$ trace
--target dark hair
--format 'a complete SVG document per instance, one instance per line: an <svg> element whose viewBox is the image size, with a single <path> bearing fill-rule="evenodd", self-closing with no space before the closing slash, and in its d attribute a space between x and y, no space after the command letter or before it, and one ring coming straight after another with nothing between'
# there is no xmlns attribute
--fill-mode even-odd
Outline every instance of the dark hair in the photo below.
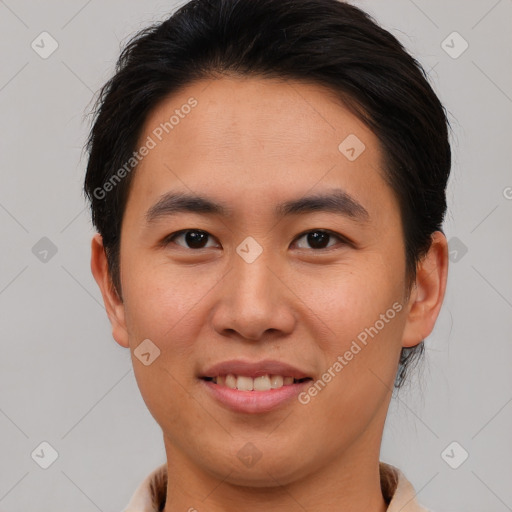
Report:
<svg viewBox="0 0 512 512"><path fill-rule="evenodd" d="M406 282L408 294L416 276L416 265L429 249L433 231L441 231L446 208L445 190L450 171L451 155L445 109L429 84L425 71L392 34L379 26L368 14L356 7L337 0L191 0L164 21L143 29L130 40L119 57L115 74L101 89L93 111L94 121L86 146L89 154L84 190L91 203L93 223L102 236L114 289L121 298L119 249L121 223L133 172L118 173L133 156L145 121L152 110L166 97L196 80L235 75L289 79L326 86L373 131L382 145L384 156L384 178L394 191L399 202L406 250ZM419 359L424 349L422 340L416 347L402 349L395 387L401 387L411 362Z"/></svg>

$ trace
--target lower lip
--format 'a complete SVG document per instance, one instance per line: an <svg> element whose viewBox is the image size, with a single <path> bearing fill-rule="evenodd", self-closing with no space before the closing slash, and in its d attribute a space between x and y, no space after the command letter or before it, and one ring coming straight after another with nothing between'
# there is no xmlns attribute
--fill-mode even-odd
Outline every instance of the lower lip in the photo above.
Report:
<svg viewBox="0 0 512 512"><path fill-rule="evenodd" d="M209 393L224 406L236 412L252 414L264 413L282 407L297 397L301 391L310 386L311 380L306 381L283 386L277 389L273 389L266 391L242 391L215 384L214 382L201 379Z"/></svg>

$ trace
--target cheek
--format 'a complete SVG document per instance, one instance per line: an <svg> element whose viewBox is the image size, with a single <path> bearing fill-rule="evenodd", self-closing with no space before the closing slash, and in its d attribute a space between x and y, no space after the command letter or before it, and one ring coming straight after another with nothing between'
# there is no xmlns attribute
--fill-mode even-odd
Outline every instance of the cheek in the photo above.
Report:
<svg viewBox="0 0 512 512"><path fill-rule="evenodd" d="M317 411L327 411L333 421L328 425L351 424L354 428L354 434L368 422L373 414L386 400L386 396L394 381L404 325L404 306L401 302L401 274L391 267L391 263L380 257L368 258L362 266L354 265L329 272L329 278L319 280L311 277L301 284L301 296L314 313L311 318L314 339L321 350L325 370L310 400L317 401L315 407ZM357 411L357 421L346 416Z"/></svg>
<svg viewBox="0 0 512 512"><path fill-rule="evenodd" d="M329 328L326 336L315 339L323 354L324 366L323 373L303 398L315 413L310 417L316 428L326 436L339 436L339 429L342 424L346 439L353 438L363 431L376 415L384 414L389 394L393 387L399 354L401 346L400 342L404 324L403 306L393 287L377 286L377 281L372 281L367 274L360 278L356 276L333 282L320 293L310 296L309 301L313 304L318 317L315 322L317 333L326 324Z"/></svg>
<svg viewBox="0 0 512 512"><path fill-rule="evenodd" d="M196 356L194 341L199 338L204 319L200 321L198 317L201 311L201 300L214 285L216 280L207 281L196 279L192 268L178 272L169 265L135 265L126 258L126 270L123 285L126 324L129 336L134 372L141 394L150 412L159 424L165 424L171 433L174 425L182 425L184 416L189 422L195 413L189 394L191 364ZM159 351L158 355L151 364L146 366L137 358L137 348L146 338L155 344Z"/></svg>
<svg viewBox="0 0 512 512"><path fill-rule="evenodd" d="M341 369L339 365L337 375L343 375L333 387L345 388L344 393L348 393L347 400L358 399L367 394L372 394L376 386L384 389L386 385L393 381L396 363L401 346L401 336L404 326L404 306L401 292L403 284L400 272L392 268L392 264L379 257L368 261L359 268L354 267L330 282L328 287L324 287L324 293L317 296L310 301L315 304L320 317L330 327L331 333L326 339L323 349L324 353L328 355L327 368L331 367L336 361L340 362L338 356L342 356ZM378 383L379 377L387 384Z"/></svg>
<svg viewBox="0 0 512 512"><path fill-rule="evenodd" d="M403 283L398 277L400 274L393 275L394 270L379 257L365 259L358 263L349 263L331 267L322 273L314 272L307 275L301 274L300 279L296 278L297 283L294 291L307 307L304 311L308 311L312 321L319 327L315 330L325 333L323 350L330 353L334 350L341 350L367 328L371 327L389 310L387 317L395 318L397 308L393 309L393 304L401 299L400 289ZM397 322L387 322L386 326L390 325Z"/></svg>
<svg viewBox="0 0 512 512"><path fill-rule="evenodd" d="M123 282L123 289L125 293L125 310L127 326L130 336L135 340L149 338L163 344L169 340L173 340L173 347L177 344L183 332L188 332L190 337L190 329L197 329L201 323L192 321L199 310L201 302L220 279L215 275L205 272L198 276L198 271L193 267L178 267L170 263L153 263L146 266L141 264L137 265L126 260L126 278Z"/></svg>

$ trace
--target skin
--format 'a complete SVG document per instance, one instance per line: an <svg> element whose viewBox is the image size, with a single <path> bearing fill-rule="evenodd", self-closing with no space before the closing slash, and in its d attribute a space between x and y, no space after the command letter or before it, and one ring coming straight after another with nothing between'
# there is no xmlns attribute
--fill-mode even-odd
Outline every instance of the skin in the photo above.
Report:
<svg viewBox="0 0 512 512"><path fill-rule="evenodd" d="M383 180L381 148L377 137L328 90L316 85L259 78L225 77L192 84L158 104L147 119L140 142L193 95L199 103L140 163L134 175L122 224L120 253L122 300L113 290L100 234L92 239L91 270L101 290L115 341L131 350L135 376L144 401L163 432L169 475L165 512L189 510L228 511L386 511L379 481L379 454L382 435L401 348L416 345L431 333L445 295L448 255L446 238L439 232L433 233L431 250L418 265L416 281L407 300L405 284L405 256L400 214L396 197ZM300 368L317 380L350 346L359 333L373 324L397 301L403 308L306 406L295 401L265 414L241 414L222 407L205 392L198 373L214 363L239 357L251 360L278 359ZM317 212L277 219L272 212L276 203L341 187L361 203L370 215L366 224L332 212ZM161 218L150 226L145 222L145 212L170 190L203 194L232 207L234 215L224 218L195 213L184 213ZM207 231L208 237L202 249L191 248L183 235L166 246L158 245L167 235L186 229ZM236 253L237 246L250 235L262 246L263 253L250 265ZM337 147L350 134L355 134L367 147L355 161L349 161ZM132 353L147 337L160 348L161 355L146 367ZM327 248L315 248L302 233L322 229L350 239L350 245L333 236L326 240ZM262 456L252 467L245 467L236 453L250 441Z"/></svg>

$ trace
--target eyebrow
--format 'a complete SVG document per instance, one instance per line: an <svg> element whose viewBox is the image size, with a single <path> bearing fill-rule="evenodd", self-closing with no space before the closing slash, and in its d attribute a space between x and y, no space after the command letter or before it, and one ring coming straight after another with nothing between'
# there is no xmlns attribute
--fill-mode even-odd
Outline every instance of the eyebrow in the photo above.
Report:
<svg viewBox="0 0 512 512"><path fill-rule="evenodd" d="M370 217L365 207L353 197L341 189L334 189L326 193L311 195L278 204L275 208L275 215L280 218L293 215L301 215L316 212L328 212L340 215L361 223L368 222ZM167 192L146 212L146 223L151 224L162 218L185 212L227 217L232 216L233 210L226 205L215 201L205 196L180 192Z"/></svg>

